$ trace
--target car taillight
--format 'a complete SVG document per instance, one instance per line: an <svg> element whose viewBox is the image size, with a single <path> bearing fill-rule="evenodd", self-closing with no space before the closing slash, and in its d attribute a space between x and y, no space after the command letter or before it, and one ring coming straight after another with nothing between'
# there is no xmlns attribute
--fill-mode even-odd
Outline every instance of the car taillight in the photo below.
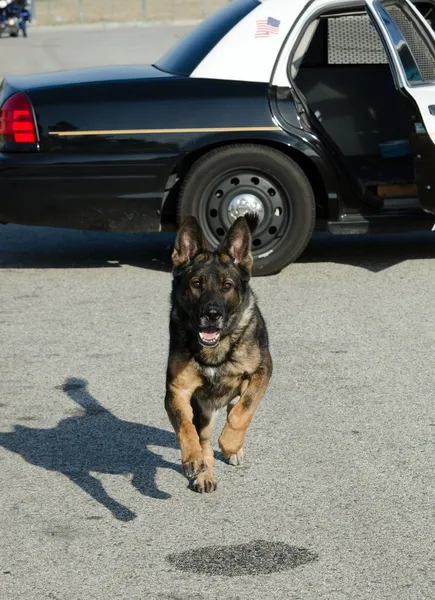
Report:
<svg viewBox="0 0 435 600"><path fill-rule="evenodd" d="M0 110L0 140L3 144L26 145L37 144L37 131L32 106L29 100L25 94L20 92L11 96L3 105Z"/></svg>

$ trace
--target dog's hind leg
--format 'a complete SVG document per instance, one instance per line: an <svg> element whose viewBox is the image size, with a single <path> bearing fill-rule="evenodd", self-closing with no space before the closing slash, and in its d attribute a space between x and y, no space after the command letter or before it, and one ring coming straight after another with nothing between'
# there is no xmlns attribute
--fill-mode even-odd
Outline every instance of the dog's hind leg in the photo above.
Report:
<svg viewBox="0 0 435 600"><path fill-rule="evenodd" d="M271 364L266 364L253 374L249 382L237 403L228 410L227 422L219 438L219 445L225 458L229 459L230 464L235 465L239 465L242 461L244 457L244 447L245 435L255 413L256 408L264 395L271 377L272 371Z"/></svg>
<svg viewBox="0 0 435 600"><path fill-rule="evenodd" d="M245 456L245 452L243 444L239 451L235 454L228 456L229 463L233 466L238 466L242 464L244 460ZM234 403L230 403L227 407L227 418L234 407L235 405Z"/></svg>
<svg viewBox="0 0 435 600"><path fill-rule="evenodd" d="M207 468L205 472L199 474L193 482L192 486L195 491L201 493L208 493L214 491L218 486L213 474L214 466L214 455L211 443L211 439L213 434L214 422L217 413L213 411L204 410L195 399L192 399L192 405L194 413L193 421L197 431L202 449L204 458Z"/></svg>

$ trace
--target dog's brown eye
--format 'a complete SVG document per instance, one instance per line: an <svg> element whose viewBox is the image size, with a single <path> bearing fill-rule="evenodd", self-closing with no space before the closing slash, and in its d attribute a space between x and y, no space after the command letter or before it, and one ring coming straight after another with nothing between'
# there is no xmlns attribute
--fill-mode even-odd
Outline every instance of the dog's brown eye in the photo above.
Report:
<svg viewBox="0 0 435 600"><path fill-rule="evenodd" d="M198 289L200 288L201 284L200 280L192 280L191 283L192 287L196 289Z"/></svg>
<svg viewBox="0 0 435 600"><path fill-rule="evenodd" d="M233 286L231 282L225 282L223 285L223 290L225 291L229 291Z"/></svg>

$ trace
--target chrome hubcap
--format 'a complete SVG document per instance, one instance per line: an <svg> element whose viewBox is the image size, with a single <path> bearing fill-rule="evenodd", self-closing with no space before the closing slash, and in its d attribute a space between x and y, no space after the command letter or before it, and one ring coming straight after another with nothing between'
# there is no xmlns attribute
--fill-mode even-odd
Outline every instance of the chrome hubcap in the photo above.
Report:
<svg viewBox="0 0 435 600"><path fill-rule="evenodd" d="M292 217L290 200L287 193L273 176L259 171L246 169L237 171L232 170L213 180L204 191L204 199L206 234L211 244L215 244L224 238L226 233L237 218L245 215L249 212L258 214L259 224L253 237L252 244L254 252L258 253L272 251L280 244L283 235Z"/></svg>
<svg viewBox="0 0 435 600"><path fill-rule="evenodd" d="M233 222L238 218L243 216L248 213L256 213L259 218L259 224L263 221L265 214L265 208L260 198L252 194L247 193L239 195L232 199L228 207L228 216L231 222Z"/></svg>

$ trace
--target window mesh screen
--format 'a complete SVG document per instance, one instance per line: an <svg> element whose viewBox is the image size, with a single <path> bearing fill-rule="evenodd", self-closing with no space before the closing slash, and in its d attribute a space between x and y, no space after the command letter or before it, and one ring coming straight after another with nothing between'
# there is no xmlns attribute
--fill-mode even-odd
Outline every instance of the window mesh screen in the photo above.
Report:
<svg viewBox="0 0 435 600"><path fill-rule="evenodd" d="M389 62L381 41L376 31L372 25L368 15L354 15L344 17L332 18L328 19L328 64L385 64Z"/></svg>
<svg viewBox="0 0 435 600"><path fill-rule="evenodd" d="M403 12L401 8L393 5L394 6L386 6L385 9L388 13L401 33L414 57L422 77L424 81L430 81L435 80L435 56L424 42L422 37L418 32L415 25L411 20L409 16Z"/></svg>

